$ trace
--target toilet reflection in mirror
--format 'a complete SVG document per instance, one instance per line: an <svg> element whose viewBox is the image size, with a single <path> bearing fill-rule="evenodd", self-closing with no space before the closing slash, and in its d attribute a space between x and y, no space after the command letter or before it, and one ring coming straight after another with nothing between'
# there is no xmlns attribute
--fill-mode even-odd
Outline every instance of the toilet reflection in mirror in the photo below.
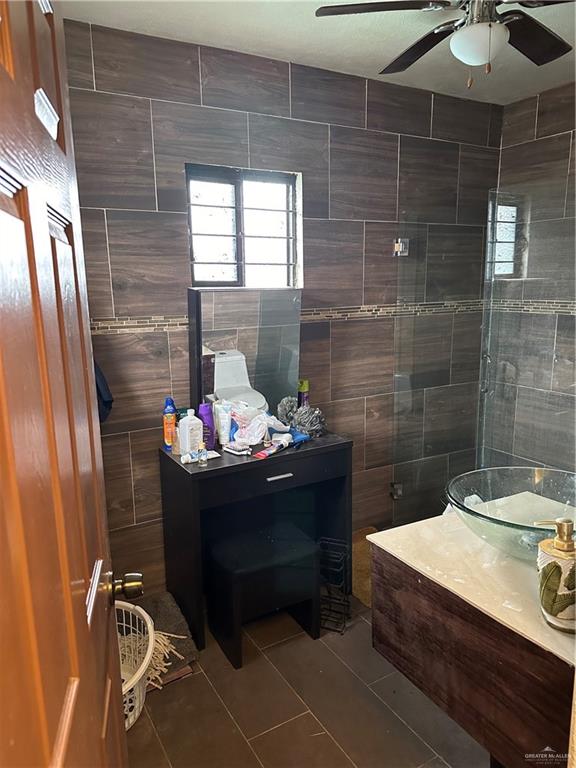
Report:
<svg viewBox="0 0 576 768"><path fill-rule="evenodd" d="M257 408L275 413L278 402L286 395L296 396L298 384L301 289L260 290L240 289L221 289L215 290L190 288L188 292L189 314L190 390L191 404L217 399L240 401Z"/></svg>

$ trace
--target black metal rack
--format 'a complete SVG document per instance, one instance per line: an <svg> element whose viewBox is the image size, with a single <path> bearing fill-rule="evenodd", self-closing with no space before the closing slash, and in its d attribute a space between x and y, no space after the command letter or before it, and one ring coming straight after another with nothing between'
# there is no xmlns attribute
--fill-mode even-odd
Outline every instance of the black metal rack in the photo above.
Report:
<svg viewBox="0 0 576 768"><path fill-rule="evenodd" d="M343 634L346 628L346 623L350 615L350 599L346 591L346 586L349 582L350 546L346 541L332 538L323 538L319 539L320 551L321 601L321 628Z"/></svg>

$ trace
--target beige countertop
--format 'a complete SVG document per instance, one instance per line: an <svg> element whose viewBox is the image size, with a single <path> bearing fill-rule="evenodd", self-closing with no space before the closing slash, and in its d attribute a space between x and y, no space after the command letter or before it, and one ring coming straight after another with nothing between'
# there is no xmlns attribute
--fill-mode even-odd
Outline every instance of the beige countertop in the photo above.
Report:
<svg viewBox="0 0 576 768"><path fill-rule="evenodd" d="M432 580L453 592L486 614L572 665L576 662L576 636L560 632L549 627L541 616L538 597L536 565L507 556L482 540L466 527L453 511L441 516L369 535L368 540Z"/></svg>

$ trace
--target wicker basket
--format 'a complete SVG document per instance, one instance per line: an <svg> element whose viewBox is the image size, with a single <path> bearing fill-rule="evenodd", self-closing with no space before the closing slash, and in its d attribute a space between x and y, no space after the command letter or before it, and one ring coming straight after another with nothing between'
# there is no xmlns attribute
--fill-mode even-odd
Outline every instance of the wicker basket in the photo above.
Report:
<svg viewBox="0 0 576 768"><path fill-rule="evenodd" d="M119 646L125 721L126 731L137 721L144 704L147 683L146 673L151 660L154 646L154 625L150 616L139 607L122 601L116 601L115 606Z"/></svg>

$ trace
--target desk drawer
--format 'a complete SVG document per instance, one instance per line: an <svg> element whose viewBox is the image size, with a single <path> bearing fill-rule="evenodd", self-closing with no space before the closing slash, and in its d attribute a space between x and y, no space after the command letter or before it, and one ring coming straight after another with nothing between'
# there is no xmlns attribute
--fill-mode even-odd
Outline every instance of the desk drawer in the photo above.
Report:
<svg viewBox="0 0 576 768"><path fill-rule="evenodd" d="M199 483L200 508L207 508L226 504L324 481L346 475L348 471L349 449L338 451L328 452L319 456L314 456L293 454L288 457L270 457L246 468L221 477L205 478Z"/></svg>

